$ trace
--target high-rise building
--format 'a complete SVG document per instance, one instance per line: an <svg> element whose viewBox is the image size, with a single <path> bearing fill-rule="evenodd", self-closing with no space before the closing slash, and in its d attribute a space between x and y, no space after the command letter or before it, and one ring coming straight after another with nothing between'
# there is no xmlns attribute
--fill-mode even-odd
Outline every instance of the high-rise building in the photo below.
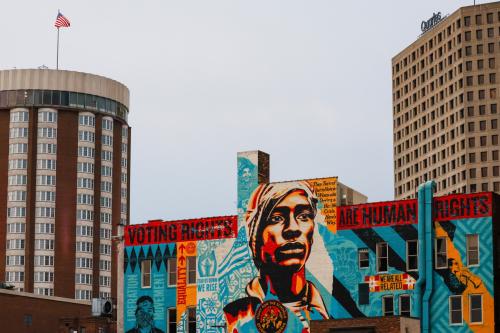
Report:
<svg viewBox="0 0 500 333"><path fill-rule="evenodd" d="M421 23L422 35L392 59L394 177L394 193L396 199L415 198L417 186L432 178L437 184L437 194L489 191L500 192L499 131L499 106L500 19L500 2L463 7L446 17L438 13Z"/></svg>
<svg viewBox="0 0 500 333"><path fill-rule="evenodd" d="M43 69L0 70L0 245L0 279L20 290L37 294L89 300L94 297L116 297L117 250L112 236L117 234L118 225L129 223L130 128L127 122L130 90L119 82L100 76L79 72Z"/></svg>

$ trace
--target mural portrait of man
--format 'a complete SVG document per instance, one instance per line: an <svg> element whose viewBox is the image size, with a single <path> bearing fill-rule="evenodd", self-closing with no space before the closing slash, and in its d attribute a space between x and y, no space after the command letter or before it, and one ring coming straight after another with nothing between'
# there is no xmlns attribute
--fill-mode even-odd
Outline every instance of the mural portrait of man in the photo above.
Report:
<svg viewBox="0 0 500 333"><path fill-rule="evenodd" d="M304 181L287 183L274 183L260 185L253 193L249 201L246 216L250 248L253 260L259 274L249 282L246 288L247 297L241 298L230 303L224 309L230 332L254 332L256 327L262 332L259 326L258 309L270 302L282 308L287 318L287 331L308 331L309 321L313 319L329 318L322 296L314 284L306 279L306 263L311 255L314 238L315 220L317 213L318 199L310 185ZM280 313L279 308L271 313ZM283 325L280 333L285 329Z"/></svg>
<svg viewBox="0 0 500 333"><path fill-rule="evenodd" d="M164 333L163 331L155 327L154 322L154 303L153 299L149 296L142 296L138 298L136 303L137 307L135 312L136 320L136 327L133 328L127 331L127 333Z"/></svg>

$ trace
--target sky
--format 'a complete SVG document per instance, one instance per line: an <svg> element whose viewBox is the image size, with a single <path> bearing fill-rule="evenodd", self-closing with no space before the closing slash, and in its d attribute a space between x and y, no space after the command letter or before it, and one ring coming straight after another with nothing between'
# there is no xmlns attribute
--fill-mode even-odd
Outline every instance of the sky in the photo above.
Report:
<svg viewBox="0 0 500 333"><path fill-rule="evenodd" d="M371 201L393 200L391 58L420 36L420 24L435 13L450 14L462 6L472 5L474 1L388 0L373 1L293 0L185 0L181 1L161 0L136 1L120 0L55 1L51 0L3 1L0 12L2 43L0 50L0 69L49 67L56 68L56 30L53 25L58 9L71 21L71 28L61 30L59 68L102 75L122 82L131 90L129 124L132 128L131 167L131 223L143 223L151 219L170 220L236 214L236 152L259 149L270 154L271 181L337 176L341 182L367 195Z"/></svg>

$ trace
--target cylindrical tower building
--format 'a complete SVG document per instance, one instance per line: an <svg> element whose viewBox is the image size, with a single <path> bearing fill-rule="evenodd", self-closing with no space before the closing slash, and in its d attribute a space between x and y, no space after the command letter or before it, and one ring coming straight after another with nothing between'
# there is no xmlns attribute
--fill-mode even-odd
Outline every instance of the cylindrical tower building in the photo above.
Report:
<svg viewBox="0 0 500 333"><path fill-rule="evenodd" d="M71 71L40 69L0 70L0 244L6 244L0 247L0 279L22 291L80 299L90 299L94 297L117 297L117 250L111 235L116 235L118 226L129 222L130 127L127 122L129 102L129 90L119 82L101 76Z"/></svg>

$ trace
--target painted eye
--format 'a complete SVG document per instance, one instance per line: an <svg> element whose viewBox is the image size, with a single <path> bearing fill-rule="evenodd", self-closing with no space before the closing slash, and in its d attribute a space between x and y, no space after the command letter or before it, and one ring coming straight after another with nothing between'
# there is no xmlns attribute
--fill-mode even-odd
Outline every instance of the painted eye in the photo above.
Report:
<svg viewBox="0 0 500 333"><path fill-rule="evenodd" d="M301 222L307 222L313 219L313 215L312 213L308 211L305 211L297 215L296 219Z"/></svg>
<svg viewBox="0 0 500 333"><path fill-rule="evenodd" d="M275 214L277 215L272 215L270 218L270 222L273 224L284 222L285 218L281 215Z"/></svg>

